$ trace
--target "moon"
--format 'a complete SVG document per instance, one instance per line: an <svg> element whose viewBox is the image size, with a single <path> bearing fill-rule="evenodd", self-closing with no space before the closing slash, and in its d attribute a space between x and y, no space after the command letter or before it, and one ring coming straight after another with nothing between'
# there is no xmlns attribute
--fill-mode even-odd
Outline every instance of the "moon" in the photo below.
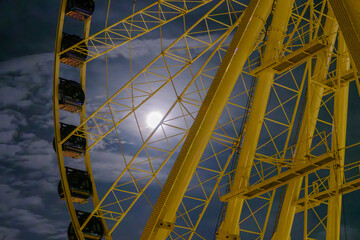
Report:
<svg viewBox="0 0 360 240"><path fill-rule="evenodd" d="M152 112L147 115L147 121L146 119L147 126L151 128L155 128L159 123L163 117L164 116L160 113L158 112Z"/></svg>

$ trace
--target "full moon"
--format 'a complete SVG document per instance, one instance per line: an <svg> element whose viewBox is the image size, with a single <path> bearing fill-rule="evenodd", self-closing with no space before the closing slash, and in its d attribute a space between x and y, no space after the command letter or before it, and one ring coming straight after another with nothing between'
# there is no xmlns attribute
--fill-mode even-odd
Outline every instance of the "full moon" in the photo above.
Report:
<svg viewBox="0 0 360 240"><path fill-rule="evenodd" d="M163 115L161 113L157 112L152 112L148 114L146 122L148 126L148 127L153 128L155 128L159 123L163 117Z"/></svg>

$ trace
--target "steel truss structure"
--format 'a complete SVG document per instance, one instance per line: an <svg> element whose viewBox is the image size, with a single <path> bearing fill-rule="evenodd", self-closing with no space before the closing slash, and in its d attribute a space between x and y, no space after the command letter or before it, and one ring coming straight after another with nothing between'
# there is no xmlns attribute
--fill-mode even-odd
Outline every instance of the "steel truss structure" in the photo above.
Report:
<svg viewBox="0 0 360 240"><path fill-rule="evenodd" d="M84 240L83 230L93 216L100 218L105 228L105 239L119 239L117 233L129 215L135 214L139 219L145 219L140 240L183 239L270 239L277 240L300 239L318 239L323 231L327 240L340 239L341 232L342 198L343 194L354 194L360 187L360 161L347 152L359 149L360 140L349 137L349 131L357 131L347 127L349 115L357 109L347 109L352 97L348 92L353 88L360 92L358 73L360 66L360 19L356 0L166 0L152 1L144 8L94 34L90 34L91 18L84 22L83 41L61 51L61 38L64 28L66 0L62 0L59 15L54 64L53 97L55 144L61 179L67 206L78 239ZM79 113L80 125L64 138L60 136L60 119L70 113L59 111L59 79L63 66L60 62L60 56L68 52L87 53L87 58L79 68L79 80L85 92L87 83L86 70L88 64L98 64L99 59L107 59L114 49L129 48L130 64L136 64L131 55L133 42L151 37L153 32L160 32L161 50L147 65L119 84L119 88L93 111L88 113L84 105ZM62 145L73 136L85 138L87 142L86 150L80 158L92 182L92 202L80 205L73 205L65 169L75 161L63 156ZM111 184L100 187L91 167L104 160L89 158L99 144L106 144L106 138L118 142L119 169ZM158 101L163 102L164 114L158 125L151 130L143 124L144 112ZM130 155L118 133L129 128L136 129L137 145ZM76 216L76 209L91 211L88 219L81 225ZM167 25L180 29L168 44ZM148 210L143 214L145 202Z"/></svg>

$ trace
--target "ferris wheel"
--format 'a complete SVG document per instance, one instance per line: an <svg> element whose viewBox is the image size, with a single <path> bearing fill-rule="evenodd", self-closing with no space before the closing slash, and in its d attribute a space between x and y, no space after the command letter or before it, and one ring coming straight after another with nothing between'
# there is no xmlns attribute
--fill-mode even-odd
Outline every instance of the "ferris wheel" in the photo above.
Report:
<svg viewBox="0 0 360 240"><path fill-rule="evenodd" d="M255 240L260 239L285 240L290 239L338 239L345 231L340 229L344 207L342 200L344 194L356 194L360 186L360 162L356 155L359 150L360 139L351 134L355 123L348 121L357 109L348 107L360 87L357 70L360 66L360 21L357 3L352 1L320 0L167 0L136 2L126 18L118 19L116 1L62 0L58 19L53 80L54 142L61 178L58 187L59 197L66 201L71 220L68 229L68 239L140 239L144 240L181 239ZM112 152L111 160L93 156L97 148ZM100 83L94 88L105 90L91 99L88 84ZM97 175L98 166L105 166L114 176L103 171ZM102 11L106 17L100 21L96 11ZM96 78L93 74L86 74L90 68L97 70ZM98 29L100 24L104 27L91 33L90 26ZM139 49L152 53L144 57ZM78 125L67 122L77 118ZM116 66L124 63L124 58L128 62L126 66Z"/></svg>

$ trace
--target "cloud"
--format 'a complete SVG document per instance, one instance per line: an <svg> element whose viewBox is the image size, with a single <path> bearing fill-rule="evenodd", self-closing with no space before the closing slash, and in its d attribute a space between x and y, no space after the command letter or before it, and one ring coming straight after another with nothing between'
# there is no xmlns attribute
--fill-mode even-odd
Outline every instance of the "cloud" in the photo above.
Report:
<svg viewBox="0 0 360 240"><path fill-rule="evenodd" d="M11 131L6 131L0 132L0 143L7 143L11 141L17 132L16 130L9 130Z"/></svg>
<svg viewBox="0 0 360 240"><path fill-rule="evenodd" d="M93 151L92 154L92 165L94 173L94 178L99 181L101 182L112 183L119 176L125 165L123 160L121 154L113 152L97 151ZM126 156L127 159L130 159L130 156Z"/></svg>
<svg viewBox="0 0 360 240"><path fill-rule="evenodd" d="M0 189L1 189L0 193L0 197L1 199L5 199L8 201L1 201L0 204L0 211L4 211L15 206L16 205L16 201L18 201L19 197L20 191L12 188L10 185L6 184L0 183Z"/></svg>
<svg viewBox="0 0 360 240"><path fill-rule="evenodd" d="M63 233L56 235L51 236L47 239L67 239L68 236L66 232L64 233Z"/></svg>
<svg viewBox="0 0 360 240"><path fill-rule="evenodd" d="M42 235L45 234L50 234L56 232L56 226L54 226L53 222L50 220L46 218L41 215L28 211L30 210L22 209L13 209L8 215L8 217L13 218L14 224L26 229L30 232L35 233Z"/></svg>
<svg viewBox="0 0 360 240"><path fill-rule="evenodd" d="M36 76L38 76L38 71L43 70L44 67L48 65L49 62L52 62L53 58L53 53L40 53L42 54L37 54L19 57L4 61L0 63L0 74L5 74L11 73L11 77L18 77L19 79L26 80L26 75L29 74ZM40 78L36 78L31 80L33 80L37 83L43 80ZM49 69L48 72L52 72L52 69Z"/></svg>
<svg viewBox="0 0 360 240"><path fill-rule="evenodd" d="M20 101L25 99L27 96L28 92L23 88L5 87L4 87L0 89L0 100L4 106L7 106L11 104L16 104Z"/></svg>
<svg viewBox="0 0 360 240"><path fill-rule="evenodd" d="M48 154L52 153L51 148L51 143L42 139L34 138L36 139L27 140L23 141L24 148L24 152L29 152L38 154L42 153L44 154Z"/></svg>
<svg viewBox="0 0 360 240"><path fill-rule="evenodd" d="M19 229L12 228L8 227L4 227L0 226L0 239L7 240L14 240L18 239L17 236L19 235L20 231Z"/></svg>
<svg viewBox="0 0 360 240"><path fill-rule="evenodd" d="M0 112L0 129L8 130L10 129L14 129L19 126L22 126L27 125L27 121L24 115L17 111L9 109L1 111Z"/></svg>
<svg viewBox="0 0 360 240"><path fill-rule="evenodd" d="M51 144L53 133L52 104L52 85L53 53L45 53L14 58L0 63L0 168L2 175L0 179L0 200L0 239L12 240L23 239L66 239L66 230L69 220L68 214L64 202L59 200L57 193L57 185L59 178L56 159ZM91 153L96 181L103 183L110 183L120 174L124 164L116 147L117 140L112 139L103 141ZM99 89L99 83L103 84L105 75L98 63L88 65L87 96L91 106L87 103L87 109L91 109L104 99L104 95ZM160 53L160 39L144 39L132 41L132 59L149 60ZM116 75L123 77L127 65L123 65L129 58L129 51L128 46L124 46L111 52L109 64L116 68ZM128 148L125 148L127 161L132 158L130 152L139 147L138 139L134 140L127 135L138 136L138 132L131 132L131 128L126 131L118 131L122 133L121 142ZM75 125L79 120L77 115L61 113L63 121L73 121ZM63 76L73 80L78 80L78 73L76 69L74 75L68 71L62 71ZM83 162L75 160L66 162L71 166L83 168ZM31 48L35 43L30 38L39 37L37 33L29 37L21 38L24 42L31 42ZM36 7L39 11L26 11L36 16L44 17L42 12ZM164 46L168 45L176 39L163 39ZM48 1L41 0L42 4L51 5ZM27 48L27 44L21 44L20 49ZM36 41L35 45L39 45L45 38L40 41ZM114 84L118 90L119 81ZM140 156L137 161L146 160ZM34 31L27 32L21 31L23 35ZM95 99L90 93L100 98ZM32 24L32 28L37 25Z"/></svg>
<svg viewBox="0 0 360 240"><path fill-rule="evenodd" d="M164 38L161 40L160 38L150 39L142 39L138 38L131 42L131 58L134 59L140 58L146 56L157 56L161 51L161 44L163 45L163 49L165 49L171 44L177 40L177 38ZM126 59L130 59L129 43L117 48L108 53L108 57L113 58L122 57ZM184 49L186 46L186 44L190 47L194 47L203 46L204 44L199 41L196 41L190 38L188 38L186 43L183 39L177 42L171 49ZM205 42L209 42L208 35L204 35L195 37ZM201 50L201 48L197 49L192 49L193 53L199 53ZM216 34L212 36L215 40L220 36ZM104 59L104 57L101 58Z"/></svg>
<svg viewBox="0 0 360 240"><path fill-rule="evenodd" d="M57 189L56 187L59 180L59 177L57 173L54 173L54 176L50 176L45 179L34 178L33 180L31 179L19 179L12 182L11 183L11 187L15 189L21 188L28 189L41 189L43 195L44 194L52 193L53 194L57 194Z"/></svg>
<svg viewBox="0 0 360 240"><path fill-rule="evenodd" d="M131 57L135 59L138 58L146 56L154 55L155 56L159 54L159 52L161 52L160 48L161 44L160 39L135 39L131 44ZM126 47L118 47L118 48L111 51L108 55L108 57L112 58L121 57L128 59L130 58L129 52L129 46L127 43ZM164 45L167 45L175 40L176 39L164 39Z"/></svg>
<svg viewBox="0 0 360 240"><path fill-rule="evenodd" d="M14 185L13 184L9 185L9 184L0 183L0 186L2 190L0 194L0 198L2 199L6 199L9 201L0 203L0 210L3 212L8 213L10 210L19 206L24 207L39 207L43 204L43 200L37 195L25 196L23 196L23 192L18 189L18 187L14 187ZM21 185L20 188L22 187Z"/></svg>
<svg viewBox="0 0 360 240"><path fill-rule="evenodd" d="M19 152L22 150L20 146L14 145L0 144L0 152L2 153L2 157L4 160L8 160L10 161L12 157L13 157Z"/></svg>
<svg viewBox="0 0 360 240"><path fill-rule="evenodd" d="M58 236L66 232L67 221L63 221L68 214L63 210L59 216L54 215L57 209L63 209L63 204L57 195L57 184L59 180L57 165L51 143L53 133L52 126L51 80L52 76L52 57L48 54L39 54L19 58L0 63L0 167L2 174L0 181L0 220L1 224L0 239L46 239L51 236Z"/></svg>

